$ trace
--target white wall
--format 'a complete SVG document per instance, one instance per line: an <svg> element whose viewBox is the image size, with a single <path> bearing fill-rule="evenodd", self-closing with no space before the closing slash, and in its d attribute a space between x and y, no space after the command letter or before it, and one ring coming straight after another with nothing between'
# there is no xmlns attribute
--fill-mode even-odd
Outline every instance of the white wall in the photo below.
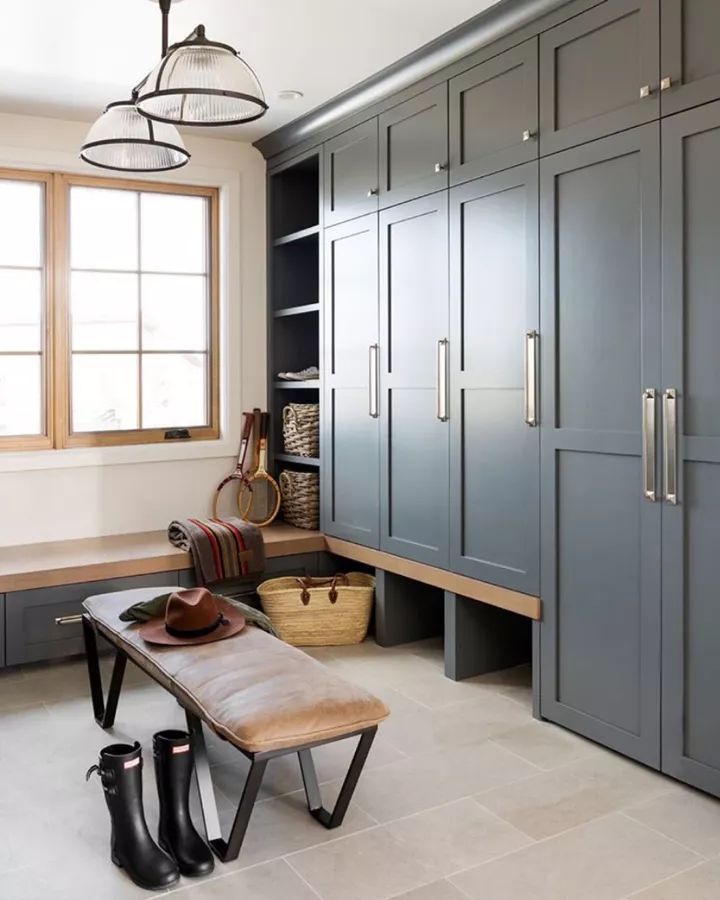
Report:
<svg viewBox="0 0 720 900"><path fill-rule="evenodd" d="M266 393L265 354L265 164L260 154L248 144L192 134L184 137L193 159L186 167L163 180L220 186L222 251L221 291L223 435L219 442L198 442L188 445L100 448L24 453L0 452L0 546L101 535L164 529L172 518L209 513L214 484L233 466L239 439L240 410L264 405ZM87 124L44 118L0 114L0 168L32 168L102 174L79 161L77 154L87 129Z"/></svg>

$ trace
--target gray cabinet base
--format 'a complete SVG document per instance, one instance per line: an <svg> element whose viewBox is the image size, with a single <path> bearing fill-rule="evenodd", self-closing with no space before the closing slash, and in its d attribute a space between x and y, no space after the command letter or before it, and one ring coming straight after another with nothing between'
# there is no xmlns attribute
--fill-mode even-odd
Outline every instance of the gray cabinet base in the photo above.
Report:
<svg viewBox="0 0 720 900"><path fill-rule="evenodd" d="M444 596L445 618L445 673L448 678L459 680L515 666L528 662L531 656L531 622L525 618L498 608L446 591Z"/></svg>

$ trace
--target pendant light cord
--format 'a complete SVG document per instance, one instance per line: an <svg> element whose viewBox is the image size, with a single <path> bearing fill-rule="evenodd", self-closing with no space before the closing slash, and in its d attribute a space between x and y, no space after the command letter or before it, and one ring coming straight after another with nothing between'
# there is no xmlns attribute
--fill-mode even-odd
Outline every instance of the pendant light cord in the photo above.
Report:
<svg viewBox="0 0 720 900"><path fill-rule="evenodd" d="M159 0L162 18L162 40L161 59L165 56L167 52L169 41L169 14L172 0Z"/></svg>

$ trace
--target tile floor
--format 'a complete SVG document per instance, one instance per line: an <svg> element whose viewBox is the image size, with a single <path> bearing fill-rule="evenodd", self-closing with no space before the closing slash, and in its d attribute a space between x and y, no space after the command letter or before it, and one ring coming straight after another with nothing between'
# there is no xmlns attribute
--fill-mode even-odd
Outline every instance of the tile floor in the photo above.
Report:
<svg viewBox="0 0 720 900"><path fill-rule="evenodd" d="M529 671L523 667L457 684L443 678L440 645L432 641L384 651L369 641L358 647L315 651L325 664L385 697L394 715L382 726L344 827L329 833L306 814L298 767L291 757L272 762L240 858L201 882L182 881L171 893L181 900L390 900L519 900L621 900L716 900L720 895L720 804L554 726L533 721L530 710ZM137 738L148 748L155 729L183 726L182 712L170 697L130 666L113 736L104 735L92 720L81 661L0 674L0 900L123 900L143 896L108 860L108 818L99 783L83 779L103 743ZM237 751L209 738L221 816L227 829L247 764ZM337 743L317 753L318 772L331 800L353 748ZM150 764L145 768L145 802L151 829L157 821L157 803Z"/></svg>

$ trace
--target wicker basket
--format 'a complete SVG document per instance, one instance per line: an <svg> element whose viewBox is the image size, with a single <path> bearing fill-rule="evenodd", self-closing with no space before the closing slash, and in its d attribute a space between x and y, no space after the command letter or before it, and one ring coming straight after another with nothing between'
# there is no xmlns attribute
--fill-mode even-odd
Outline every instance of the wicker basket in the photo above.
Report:
<svg viewBox="0 0 720 900"><path fill-rule="evenodd" d="M319 527L319 503L320 497L319 474L285 470L280 473L279 482L282 499L282 515L286 522L304 529L314 530Z"/></svg>
<svg viewBox="0 0 720 900"><path fill-rule="evenodd" d="M261 584L258 589L263 608L284 641L295 646L326 646L356 644L365 640L373 604L375 581L373 576L361 573L349 573L324 579L284 577L272 579Z"/></svg>
<svg viewBox="0 0 720 900"><path fill-rule="evenodd" d="M315 458L319 458L319 404L309 403L291 403L283 408L283 431L284 453L292 455Z"/></svg>

